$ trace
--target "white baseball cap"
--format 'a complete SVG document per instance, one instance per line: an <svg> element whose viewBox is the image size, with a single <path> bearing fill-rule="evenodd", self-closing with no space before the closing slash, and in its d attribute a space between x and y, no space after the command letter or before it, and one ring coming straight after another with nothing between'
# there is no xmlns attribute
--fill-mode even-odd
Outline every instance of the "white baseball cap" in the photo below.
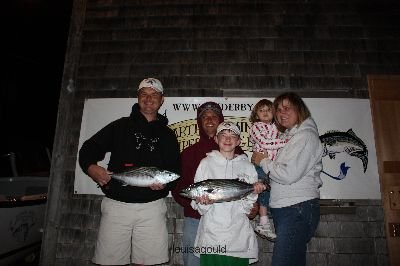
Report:
<svg viewBox="0 0 400 266"><path fill-rule="evenodd" d="M221 122L217 128L216 136L217 135L222 131L225 130L229 130L231 131L238 136L240 136L241 132L239 128L232 122Z"/></svg>
<svg viewBox="0 0 400 266"><path fill-rule="evenodd" d="M158 79L152 78L146 78L141 81L138 88L138 91L143 88L151 88L162 94L163 94L163 88L162 84Z"/></svg>

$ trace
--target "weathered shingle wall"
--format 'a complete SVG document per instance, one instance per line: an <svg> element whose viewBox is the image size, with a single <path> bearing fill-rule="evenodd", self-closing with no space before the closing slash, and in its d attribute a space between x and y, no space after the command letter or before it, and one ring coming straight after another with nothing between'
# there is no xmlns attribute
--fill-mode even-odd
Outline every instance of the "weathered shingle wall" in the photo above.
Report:
<svg viewBox="0 0 400 266"><path fill-rule="evenodd" d="M285 90L293 90L306 97L368 98L367 74L400 74L400 2L396 0L284 0L255 1L199 0L156 0L152 1L94 0L75 0L60 100L57 129L54 149L46 228L41 258L43 265L90 265L99 222L101 197L89 195L73 195L74 172L84 98L119 97L131 97L141 79L150 76L158 77L166 88L166 96L220 96L273 97ZM358 200L354 206L354 214L323 214L316 236L309 244L309 265L387 265L387 251L383 227L383 213L380 201ZM182 226L182 210L173 200L169 198L169 214L170 246L180 246ZM260 262L256 265L268 265L271 259L272 243L260 240ZM171 265L181 264L181 254L175 254L172 249Z"/></svg>
<svg viewBox="0 0 400 266"><path fill-rule="evenodd" d="M336 91L347 97L367 97L366 75L370 73L389 74L400 72L399 5L396 1L233 1L170 1L130 2L121 4L117 1L88 2L82 41L81 61L77 80L80 90L95 90L128 89L134 87L142 77L156 73L176 96L192 95L196 92L213 89L229 95L249 90L264 94L271 90L287 89L299 91Z"/></svg>

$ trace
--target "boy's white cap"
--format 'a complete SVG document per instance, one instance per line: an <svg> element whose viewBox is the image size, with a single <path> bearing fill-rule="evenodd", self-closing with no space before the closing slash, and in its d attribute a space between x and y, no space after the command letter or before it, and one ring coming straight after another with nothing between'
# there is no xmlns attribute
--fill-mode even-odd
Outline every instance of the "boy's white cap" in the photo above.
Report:
<svg viewBox="0 0 400 266"><path fill-rule="evenodd" d="M138 88L138 91L143 88L151 88L162 94L163 94L163 88L162 84L158 79L152 78L146 78L141 81Z"/></svg>
<svg viewBox="0 0 400 266"><path fill-rule="evenodd" d="M240 136L241 132L239 128L232 122L221 122L217 128L216 136L217 135L222 131L225 130L229 130L233 132L235 134L239 136Z"/></svg>

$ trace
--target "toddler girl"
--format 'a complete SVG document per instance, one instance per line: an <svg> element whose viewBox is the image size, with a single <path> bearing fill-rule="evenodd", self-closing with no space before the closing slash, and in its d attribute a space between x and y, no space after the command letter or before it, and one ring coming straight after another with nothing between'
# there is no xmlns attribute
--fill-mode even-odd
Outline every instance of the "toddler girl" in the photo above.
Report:
<svg viewBox="0 0 400 266"><path fill-rule="evenodd" d="M253 144L253 151L265 153L269 159L274 160L277 153L278 149L283 147L287 142L278 138L278 134L279 132L274 122L273 103L266 99L261 99L255 106L252 111L249 119L252 124L250 132L250 140ZM275 241L276 235L272 229L267 215L268 211L267 209L269 200L269 191L262 192L264 193L259 194L258 201L260 205L259 212L259 224L257 224L254 231L262 237L271 241ZM260 166L255 165L259 179L265 179L269 182L268 175L264 172Z"/></svg>

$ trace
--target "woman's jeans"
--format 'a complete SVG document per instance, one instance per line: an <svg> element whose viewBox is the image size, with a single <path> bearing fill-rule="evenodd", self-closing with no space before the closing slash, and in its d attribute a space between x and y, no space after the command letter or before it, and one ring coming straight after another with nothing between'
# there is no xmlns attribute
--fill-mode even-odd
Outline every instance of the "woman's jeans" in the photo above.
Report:
<svg viewBox="0 0 400 266"><path fill-rule="evenodd" d="M183 244L183 257L184 265L187 266L199 266L200 264L200 258L196 257L193 252L193 248L195 241L197 233L197 230L199 223L200 220L198 219L188 217L184 217L183 236L182 242Z"/></svg>
<svg viewBox="0 0 400 266"><path fill-rule="evenodd" d="M319 198L306 201L288 207L278 208L270 208L273 218L273 220L277 237L274 245L272 261L272 266L306 266L306 254L307 244L315 233L320 219L320 213Z"/></svg>

